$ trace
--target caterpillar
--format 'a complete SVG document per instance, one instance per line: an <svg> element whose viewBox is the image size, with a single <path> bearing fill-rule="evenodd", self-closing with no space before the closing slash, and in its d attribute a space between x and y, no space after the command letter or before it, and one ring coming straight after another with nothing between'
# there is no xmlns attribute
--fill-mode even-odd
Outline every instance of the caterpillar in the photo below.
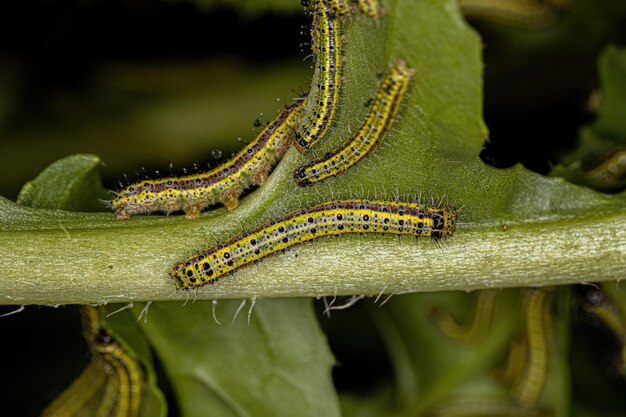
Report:
<svg viewBox="0 0 626 417"><path fill-rule="evenodd" d="M156 180L146 180L131 185L122 190L111 203L118 219L128 219L131 215L160 211L168 213L183 209L187 219L197 218L203 209L218 202L223 203L230 211L238 207L238 196L251 185L261 185L266 181L270 171L283 156L293 140L293 131L300 121L306 100L300 100L285 108L273 121L266 126L260 134L229 161L208 172L180 177L169 177Z"/></svg>
<svg viewBox="0 0 626 417"><path fill-rule="evenodd" d="M348 15L352 14L354 10L354 6L350 0L319 0L327 10L336 16Z"/></svg>
<svg viewBox="0 0 626 417"><path fill-rule="evenodd" d="M548 370L549 348L548 339L551 333L552 321L550 310L550 301L551 297L547 289L531 288L524 291L525 331L525 345L526 359L524 369L514 388L513 394L515 402L521 406L529 408L536 406L543 391Z"/></svg>
<svg viewBox="0 0 626 417"><path fill-rule="evenodd" d="M305 154L323 137L331 125L334 117L339 97L339 90L341 79L341 46L342 40L340 35L341 27L341 20L332 13L322 1L318 1L315 5L312 38L312 45L318 61L317 68L320 80L318 84L314 99L310 99L306 109L310 115L296 131L294 145L300 153Z"/></svg>
<svg viewBox="0 0 626 417"><path fill-rule="evenodd" d="M493 318L498 290L483 290L478 291L473 321L466 325L457 323L453 317L446 311L436 307L431 313L435 323L444 334L451 338L460 342L475 342L481 337L485 336L490 329Z"/></svg>
<svg viewBox="0 0 626 417"><path fill-rule="evenodd" d="M379 0L318 0L315 7L323 7L331 15L335 17L348 16L358 10L372 18L378 18L383 15L383 10L378 1ZM313 22L311 26L311 48L314 56L317 57L320 51L319 47L320 43L319 41L320 33L318 29L320 15L313 10Z"/></svg>
<svg viewBox="0 0 626 417"><path fill-rule="evenodd" d="M342 173L363 159L382 141L397 115L404 96L414 72L404 61L400 60L390 71L382 81L368 116L362 125L352 138L336 149L295 170L294 175L296 184L301 187L306 187Z"/></svg>
<svg viewBox="0 0 626 417"><path fill-rule="evenodd" d="M409 202L371 201L360 199L330 201L308 208L297 210L248 232L243 233L191 256L184 261L176 264L170 273L177 289L188 289L214 282L221 277L243 266L257 262L263 258L277 253L295 245L322 237L349 234L365 233L402 234L429 237L436 241L450 237L456 229L457 213L455 207L431 207Z"/></svg>
<svg viewBox="0 0 626 417"><path fill-rule="evenodd" d="M346 16L351 14L358 10L371 17L379 17L382 13L382 9L379 4L379 0L318 0L331 12L337 16Z"/></svg>
<svg viewBox="0 0 626 417"><path fill-rule="evenodd" d="M102 330L94 342L93 352L101 358L106 370L110 374L105 399L101 404L100 409L103 412L96 415L113 415L119 417L138 417L141 408L142 392L143 387L142 382L143 375L139 363L126 353L122 347L109 334ZM115 413L110 412L115 409Z"/></svg>
<svg viewBox="0 0 626 417"><path fill-rule="evenodd" d="M81 306L81 316L84 336L90 349L92 358L90 363L80 376L55 400L43 411L42 417L67 417L87 415L94 415L98 417L138 417L141 411L143 391L143 372L140 364L132 357L124 349L101 325L98 308L89 306Z"/></svg>
<svg viewBox="0 0 626 417"><path fill-rule="evenodd" d="M527 349L525 338L519 335L512 340L508 354L506 365L496 372L501 379L516 386L520 383L526 365Z"/></svg>
<svg viewBox="0 0 626 417"><path fill-rule="evenodd" d="M372 18L377 18L383 15L383 10L380 5L378 0L358 0L357 5L361 12Z"/></svg>
<svg viewBox="0 0 626 417"><path fill-rule="evenodd" d="M91 361L87 367L75 381L41 413L41 417L64 417L79 416L88 403L105 387L108 375L103 370L101 364L95 361Z"/></svg>

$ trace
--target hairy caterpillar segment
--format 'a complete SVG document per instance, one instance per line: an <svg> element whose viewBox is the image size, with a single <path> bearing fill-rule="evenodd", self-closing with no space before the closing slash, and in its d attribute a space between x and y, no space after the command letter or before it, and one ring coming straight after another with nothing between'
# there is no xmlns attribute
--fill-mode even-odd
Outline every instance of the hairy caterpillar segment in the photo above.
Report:
<svg viewBox="0 0 626 417"><path fill-rule="evenodd" d="M344 16L352 14L354 11L354 6L352 1L348 0L319 0L327 10L336 16Z"/></svg>
<svg viewBox="0 0 626 417"><path fill-rule="evenodd" d="M313 37L314 52L317 56L317 65L319 72L319 81L315 97L311 98L307 106L310 115L300 126L296 131L294 145L299 152L305 154L323 137L331 125L334 117L339 97L339 91L341 72L341 38L340 34L341 26L341 20L331 13L321 1L315 4L314 30Z"/></svg>
<svg viewBox="0 0 626 417"><path fill-rule="evenodd" d="M516 403L525 407L536 407L544 388L548 370L549 354L549 344L548 340L551 336L552 320L550 309L550 303L551 297L549 292L544 289L532 288L525 290L524 310L525 314L525 346L526 358L525 367L520 379L514 388L514 398Z"/></svg>
<svg viewBox="0 0 626 417"><path fill-rule="evenodd" d="M102 328L98 309L90 306L81 306L80 310L84 336L91 352L91 362L79 377L56 399L43 411L42 417L75 417L87 415L94 415L100 417L139 417L141 411L143 391L143 371L140 364L132 357L124 349L107 331Z"/></svg>
<svg viewBox="0 0 626 417"><path fill-rule="evenodd" d="M122 417L134 417L138 416L141 408L142 392L142 381L143 375L139 363L126 353L122 347L109 335L102 330L95 342L92 349L95 354L99 355L111 380L110 385L113 389L109 390L115 393L112 397L111 405L106 403L109 401L103 401L100 408L109 412L102 415L112 415Z"/></svg>
<svg viewBox="0 0 626 417"><path fill-rule="evenodd" d="M267 256L275 254L292 246L322 237L346 234L364 233L401 234L430 237L434 240L446 239L452 235L456 228L457 213L454 207L428 207L414 203L379 201L369 201L360 199L331 201L310 208L298 210L253 230L236 236L225 242L217 244L206 250L195 254L183 262L176 264L171 274L177 288L187 289L204 285L210 283L240 267L256 262Z"/></svg>
<svg viewBox="0 0 626 417"><path fill-rule="evenodd" d="M406 65L405 61L399 61L382 82L368 116L363 124L351 139L338 148L320 158L315 159L308 164L298 168L293 174L297 185L305 187L342 173L366 157L384 138L391 125L396 117L414 71Z"/></svg>
<svg viewBox="0 0 626 417"><path fill-rule="evenodd" d="M382 16L383 10L380 5L378 0L358 0L357 4L360 11L370 17L375 18Z"/></svg>
<svg viewBox="0 0 626 417"><path fill-rule="evenodd" d="M316 12L317 7L324 8L330 17L347 16L351 15L358 10L372 18L378 18L383 15L383 10L378 0L318 0L313 13L313 20L310 31L311 37L311 47L314 57L319 56L320 50L320 43L319 39L320 35L319 28L319 24L320 14Z"/></svg>
<svg viewBox="0 0 626 417"><path fill-rule="evenodd" d="M238 153L231 160L208 172L175 178L171 177L155 180L147 180L136 183L122 190L112 202L112 208L116 211L117 219L126 219L133 215L159 211L168 213L178 210L184 210L187 218L192 219L198 217L201 211L209 206L221 201L230 211L237 207L239 194L252 185L260 185L265 182L271 170L283 156L292 142L294 129L300 121L307 100L301 100L285 108L256 138Z"/></svg>
<svg viewBox="0 0 626 417"><path fill-rule="evenodd" d="M92 354L92 362L98 365L108 375L104 397L101 401L97 415L123 417L138 417L141 409L143 384L143 372L140 364L124 350L124 349L106 330L102 328L98 308L89 306L81 306L81 318L83 326L83 332Z"/></svg>

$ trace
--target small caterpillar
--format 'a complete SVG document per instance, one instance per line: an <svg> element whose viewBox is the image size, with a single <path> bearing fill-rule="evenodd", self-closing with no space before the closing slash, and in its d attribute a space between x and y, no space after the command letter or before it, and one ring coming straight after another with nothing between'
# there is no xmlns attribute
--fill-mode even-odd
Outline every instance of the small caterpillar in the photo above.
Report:
<svg viewBox="0 0 626 417"><path fill-rule="evenodd" d="M100 408L103 412L97 415L113 415L121 417L138 417L141 408L142 394L142 379L143 375L139 363L127 354L124 350L110 335L102 330L94 342L93 351L100 356L108 373L110 374L108 388ZM110 411L115 410L114 414Z"/></svg>
<svg viewBox="0 0 626 417"><path fill-rule="evenodd" d="M494 314L497 294L498 290L483 290L478 291L473 321L468 324L460 324L445 310L438 308L433 309L431 313L435 323L443 333L452 339L462 342L476 342L480 338L485 336L490 329Z"/></svg>
<svg viewBox="0 0 626 417"><path fill-rule="evenodd" d="M372 18L378 18L383 15L384 11L377 0L318 0L315 7L321 7L325 8L327 12L334 16L349 16L358 10ZM318 25L320 14L313 11L313 20L310 31L311 35L311 47L314 57L319 56L320 48L320 44L319 40L320 34Z"/></svg>
<svg viewBox="0 0 626 417"><path fill-rule="evenodd" d="M99 312L97 308L89 306L81 306L81 315L84 335L90 349L92 356L91 362L79 377L56 399L43 411L42 417L74 417L86 415L125 417L139 417L141 409L143 390L143 372L139 363L125 351L119 343L101 327Z"/></svg>
<svg viewBox="0 0 626 417"><path fill-rule="evenodd" d="M300 167L293 173L297 186L305 187L342 173L356 164L370 153L384 138L391 125L396 117L414 71L401 60L391 70L382 82L368 116L358 131L353 135L351 139L338 148L320 158L315 159L308 164Z"/></svg>
<svg viewBox="0 0 626 417"><path fill-rule="evenodd" d="M525 338L519 335L512 340L506 364L504 368L497 371L497 373L501 379L515 386L519 384L523 376L526 363L527 349Z"/></svg>
<svg viewBox="0 0 626 417"><path fill-rule="evenodd" d="M367 15L374 18L378 17L382 15L382 8L381 8L378 0L318 0L331 12L337 16L345 16L353 14L354 12L358 10Z"/></svg>
<svg viewBox="0 0 626 417"><path fill-rule="evenodd" d="M551 336L552 319L550 311L550 293L544 289L531 288L524 291L525 299L524 303L525 319L525 346L526 358L524 370L514 389L514 401L521 406L530 408L535 407L543 391L548 370L549 348L548 338Z"/></svg>
<svg viewBox="0 0 626 417"><path fill-rule="evenodd" d="M283 217L200 252L177 264L170 273L178 289L187 289L204 285L214 282L221 277L243 266L257 262L263 258L298 244L322 237L346 234L366 233L401 234L430 237L434 240L446 239L452 235L456 228L457 213L455 207L428 207L415 203L379 201L368 201L362 199L328 201L311 208L297 210Z"/></svg>
<svg viewBox="0 0 626 417"><path fill-rule="evenodd" d="M375 18L382 16L383 10L380 5L378 0L358 0L357 4L360 11L370 17Z"/></svg>
<svg viewBox="0 0 626 417"><path fill-rule="evenodd" d="M343 16L352 14L354 10L354 7L351 0L319 0L325 7L329 11L336 16Z"/></svg>
<svg viewBox="0 0 626 417"><path fill-rule="evenodd" d="M270 171L283 156L293 139L293 131L301 119L306 100L300 100L284 109L258 136L229 161L208 172L175 178L171 177L154 180L146 180L131 185L121 191L111 204L116 213L118 219L126 219L133 215L158 211L171 212L182 209L188 219L197 218L202 209L221 201L230 211L237 207L239 195L251 185L262 185L266 180Z"/></svg>
<svg viewBox="0 0 626 417"><path fill-rule="evenodd" d="M307 108L310 112L310 116L296 131L294 145L299 152L305 154L323 137L331 125L334 117L339 97L339 88L341 80L341 38L340 34L341 28L341 20L328 10L325 4L320 1L315 4L312 43L317 58L320 81L318 85L315 98L310 100Z"/></svg>

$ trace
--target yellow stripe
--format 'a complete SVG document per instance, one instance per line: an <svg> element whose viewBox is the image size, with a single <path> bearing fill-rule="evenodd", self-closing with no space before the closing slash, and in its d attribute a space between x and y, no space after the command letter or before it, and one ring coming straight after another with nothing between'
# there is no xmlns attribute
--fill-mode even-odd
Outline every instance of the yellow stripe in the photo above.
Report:
<svg viewBox="0 0 626 417"><path fill-rule="evenodd" d="M446 310L438 309L433 312L433 318L435 323L444 334L453 339L462 342L473 342L486 335L491 326L496 302L497 290L482 290L478 292L473 320L469 325L465 324L459 324Z"/></svg>
<svg viewBox="0 0 626 417"><path fill-rule="evenodd" d="M76 380L58 397L43 411L41 417L68 417L75 416L96 394L105 383L107 379L107 375L98 363L92 361Z"/></svg>
<svg viewBox="0 0 626 417"><path fill-rule="evenodd" d="M112 378L115 378L117 387L116 396L114 407L116 417L138 417L141 405L142 377L143 374L140 365L122 349L114 340L105 342L97 342L95 346L95 351L102 356L103 359L112 371Z"/></svg>
<svg viewBox="0 0 626 417"><path fill-rule="evenodd" d="M238 206L238 196L248 187L264 183L271 169L282 157L291 143L295 127L299 124L306 102L302 100L285 109L251 142L227 162L208 172L179 177L168 177L156 180L144 180L131 185L122 190L111 204L119 219L126 219L133 215L158 211L171 212L183 209L188 218L197 218L202 209L218 202L225 204L230 211ZM191 188L185 186L190 183Z"/></svg>
<svg viewBox="0 0 626 417"><path fill-rule="evenodd" d="M333 151L297 169L294 173L296 184L303 187L308 186L345 172L364 158L382 141L396 117L414 71L408 67L404 61L399 61L386 76L381 84L371 109L365 121L352 138Z"/></svg>
<svg viewBox="0 0 626 417"><path fill-rule="evenodd" d="M341 19L331 15L323 2L319 1L315 6L315 10L313 43L318 49L313 51L317 56L317 65L314 79L319 80L312 93L314 98L309 100L304 113L309 115L305 122L297 130L294 145L299 152L305 154L324 136L333 122L338 100L341 81L341 73L342 61L341 54L342 42L340 33L341 29Z"/></svg>
<svg viewBox="0 0 626 417"><path fill-rule="evenodd" d="M102 329L99 311L97 307L81 306L81 317L85 338L92 354L91 362L85 370L43 413L41 417L69 417L95 413L96 417L136 417L140 415L143 391L143 372L138 361L129 355L116 340Z"/></svg>
<svg viewBox="0 0 626 417"><path fill-rule="evenodd" d="M524 372L522 378L514 389L514 400L520 405L526 407L535 407L543 392L548 369L548 359L549 353L547 339L551 328L550 295L545 289L534 288L525 290L525 304L524 302L526 350L527 355Z"/></svg>
<svg viewBox="0 0 626 417"><path fill-rule="evenodd" d="M378 0L358 0L358 6L362 13L366 14L370 17L375 18L382 16L383 10L380 5Z"/></svg>
<svg viewBox="0 0 626 417"><path fill-rule="evenodd" d="M448 238L455 231L457 214L453 207L428 207L414 203L356 200L331 201L310 208L297 210L268 224L247 232L189 257L186 261L176 264L171 274L177 287L186 289L203 285L229 273L240 267L260 260L265 257L282 251L292 246L322 237L353 233L366 233L403 234L430 237L436 240Z"/></svg>

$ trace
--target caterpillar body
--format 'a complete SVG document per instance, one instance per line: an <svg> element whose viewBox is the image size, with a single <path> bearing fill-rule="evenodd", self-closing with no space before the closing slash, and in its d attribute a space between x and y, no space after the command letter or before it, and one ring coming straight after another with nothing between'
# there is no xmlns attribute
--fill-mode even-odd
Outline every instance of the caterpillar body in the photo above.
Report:
<svg viewBox="0 0 626 417"><path fill-rule="evenodd" d="M335 16L348 15L352 14L354 11L354 6L352 0L320 0L320 1L326 9L335 15Z"/></svg>
<svg viewBox="0 0 626 417"><path fill-rule="evenodd" d="M378 0L358 0L357 4L360 11L370 17L375 18L382 16L383 10L380 5Z"/></svg>
<svg viewBox="0 0 626 417"><path fill-rule="evenodd" d="M257 262L267 256L272 255L296 245L322 237L349 234L378 233L429 237L436 241L450 237L456 229L457 213L455 207L429 207L415 203L407 202L371 201L360 199L329 201L310 208L297 210L283 217L195 254L184 261L176 264L170 274L178 289L188 289L212 283L221 277L243 266Z"/></svg>
<svg viewBox="0 0 626 417"><path fill-rule="evenodd" d="M107 387L106 397L110 398L110 401L103 401L100 408L103 412L97 415L112 415L123 417L138 417L141 409L143 384L142 378L143 376L139 363L135 360L109 335L103 330L96 339L92 350L99 355L106 370L110 375L110 382ZM110 410L115 410L114 415Z"/></svg>
<svg viewBox="0 0 626 417"><path fill-rule="evenodd" d="M305 154L325 135L333 121L339 97L339 88L341 80L341 46L342 40L340 35L341 27L341 20L330 11L322 1L315 3L313 31L313 43L314 52L317 56L319 76L320 80L317 86L317 91L314 98L309 100L308 108L310 115L296 131L294 145L299 152Z"/></svg>
<svg viewBox="0 0 626 417"><path fill-rule="evenodd" d="M353 137L338 148L304 166L299 167L294 173L296 184L302 187L310 186L316 183L344 172L367 156L383 139L396 117L414 71L401 60L391 70L382 82L372 106L370 112L365 121Z"/></svg>
<svg viewBox="0 0 626 417"><path fill-rule="evenodd" d="M529 288L524 291L525 329L525 344L526 360L523 372L514 388L514 400L518 405L529 408L537 406L545 387L549 364L549 354L552 323L552 317L550 311L551 294L548 290L539 288Z"/></svg>
<svg viewBox="0 0 626 417"><path fill-rule="evenodd" d="M253 185L262 185L266 180L270 171L283 156L293 140L293 131L300 121L306 100L300 100L284 109L274 120L270 122L258 136L229 161L208 172L180 177L171 177L154 180L146 180L130 185L120 192L111 204L116 213L118 219L126 219L133 215L159 211L168 213L183 209L188 219L197 218L202 210L211 205L221 202L231 211L238 206L238 196L247 188Z"/></svg>
<svg viewBox="0 0 626 417"><path fill-rule="evenodd" d="M80 308L84 336L91 352L91 359L90 363L80 376L57 398L42 412L42 417L75 417L87 415L125 417L138 417L141 413L144 394L144 374L140 363L123 348L101 325L98 308L85 305Z"/></svg>

